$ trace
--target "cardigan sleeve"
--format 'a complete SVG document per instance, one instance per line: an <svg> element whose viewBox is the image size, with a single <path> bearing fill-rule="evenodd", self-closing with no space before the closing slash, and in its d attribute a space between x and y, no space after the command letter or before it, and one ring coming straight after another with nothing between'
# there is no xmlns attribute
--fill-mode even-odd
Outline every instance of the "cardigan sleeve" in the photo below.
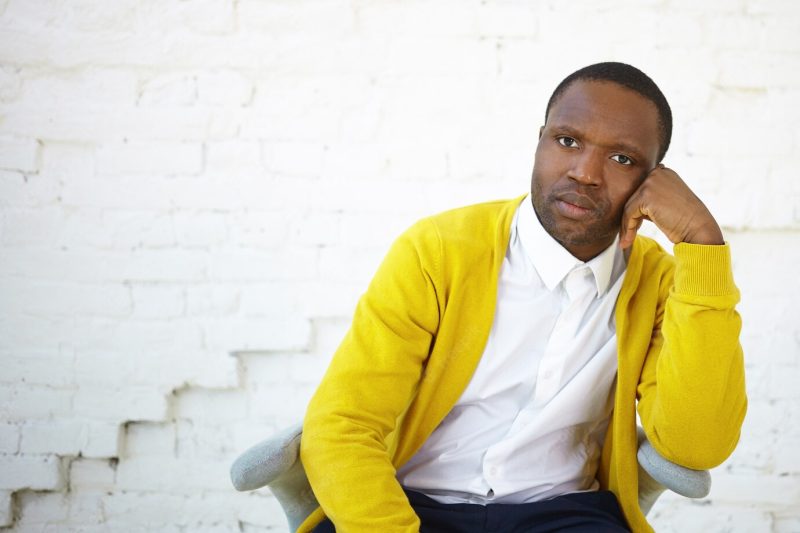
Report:
<svg viewBox="0 0 800 533"><path fill-rule="evenodd" d="M420 524L395 476L397 471L391 460L391 440L399 417L404 413L412 399L421 376L439 323L439 306L436 289L440 246L435 228L431 222L423 220L411 228L394 243L357 306L350 330L345 336L307 409L301 446L301 458L312 488L324 512L341 532L418 532Z"/></svg>
<svg viewBox="0 0 800 533"><path fill-rule="evenodd" d="M669 274L662 281L655 326L637 391L639 413L646 434L651 443L662 455L679 464L696 469L707 469L718 465L730 455L737 444L746 408L743 354L739 339L741 320L735 308L740 293L733 282L729 245L714 246L680 243L675 246L674 281Z"/></svg>

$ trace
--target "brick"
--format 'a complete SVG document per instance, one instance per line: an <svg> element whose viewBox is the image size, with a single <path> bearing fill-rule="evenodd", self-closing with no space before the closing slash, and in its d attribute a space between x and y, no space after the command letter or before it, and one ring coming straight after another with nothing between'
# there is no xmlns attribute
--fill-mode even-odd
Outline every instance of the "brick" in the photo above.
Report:
<svg viewBox="0 0 800 533"><path fill-rule="evenodd" d="M102 175L112 176L122 174L146 174L164 176L180 174L199 174L203 169L203 149L201 144L195 143L158 141L160 142L133 141L124 143L107 143L100 146L96 156L97 172Z"/></svg>
<svg viewBox="0 0 800 533"><path fill-rule="evenodd" d="M125 425L123 458L156 455L170 457L174 456L176 448L176 431L174 422L130 422Z"/></svg>
<svg viewBox="0 0 800 533"><path fill-rule="evenodd" d="M747 51L723 51L719 53L718 62L720 69L719 83L728 86L747 88L760 89L768 87L773 88L796 87L797 81L795 70L787 65L797 65L799 55L795 53L779 53L765 54L752 50ZM740 65L749 65L750 68L743 69Z"/></svg>
<svg viewBox="0 0 800 533"><path fill-rule="evenodd" d="M367 285L359 281L340 282L328 281L313 281L299 284L297 288L300 311L304 316L321 317L351 317L355 308L358 299L365 290Z"/></svg>
<svg viewBox="0 0 800 533"><path fill-rule="evenodd" d="M531 39L536 38L540 19L534 6L527 4L481 4L475 12L475 32L481 36L496 36L502 38L526 38Z"/></svg>
<svg viewBox="0 0 800 533"><path fill-rule="evenodd" d="M203 423L208 422L221 422L240 419L246 415L247 405L246 395L241 391L229 391L188 388L176 392L172 401L173 415L178 419L186 419Z"/></svg>
<svg viewBox="0 0 800 533"><path fill-rule="evenodd" d="M15 246L35 244L41 246L49 246L54 247L60 244L60 228L64 218L63 214L60 209L6 209L2 214L2 224L3 230L0 234L0 243L4 246Z"/></svg>
<svg viewBox="0 0 800 533"><path fill-rule="evenodd" d="M130 490L154 492L168 492L174 494L195 494L199 491L208 490L230 490L229 467L229 462L204 458L202 463L189 459L185 460L171 459L160 456L129 457L119 462L117 469L117 489L126 491ZM162 475L164 471L168 471L172 474L168 476ZM168 516L173 513L167 513L161 516Z"/></svg>
<svg viewBox="0 0 800 533"><path fill-rule="evenodd" d="M230 218L230 237L231 243L244 248L276 248L289 243L294 235L292 232L290 218L287 213L280 211L248 210L243 212L232 214ZM310 244L304 240L298 239L297 244ZM328 227L326 231L332 231Z"/></svg>
<svg viewBox="0 0 800 533"><path fill-rule="evenodd" d="M41 161L41 174L53 178L68 180L84 177L92 177L95 173L95 146L88 143L60 142L47 140L42 143Z"/></svg>
<svg viewBox="0 0 800 533"><path fill-rule="evenodd" d="M78 390L75 394L73 412L75 416L91 418L98 421L153 420L163 420L167 415L167 404L165 392L160 392L152 387L132 386L119 388L107 388L93 387L89 389L85 387Z"/></svg>
<svg viewBox="0 0 800 533"><path fill-rule="evenodd" d="M160 74L143 82L139 90L137 105L146 106L186 106L194 104L197 99L197 83L196 76L191 74L179 72L178 73Z"/></svg>
<svg viewBox="0 0 800 533"><path fill-rule="evenodd" d="M20 425L6 422L0 422L0 454L15 454L19 452L20 430Z"/></svg>
<svg viewBox="0 0 800 533"><path fill-rule="evenodd" d="M5 207L9 206L20 207L33 207L50 206L55 204L59 201L60 186L55 180L39 175L33 175L29 176L22 173L0 170L0 206ZM2 232L9 231L3 228Z"/></svg>
<svg viewBox="0 0 800 533"><path fill-rule="evenodd" d="M402 215L393 216L379 213L351 213L341 214L341 242L329 242L325 244L344 244L366 248L381 248L386 249L402 233L415 222L414 216Z"/></svg>
<svg viewBox="0 0 800 533"><path fill-rule="evenodd" d="M796 437L783 437L774 451L775 471L779 476L792 476L796 479L800 479L800 454L798 446L800 443L800 438Z"/></svg>
<svg viewBox="0 0 800 533"><path fill-rule="evenodd" d="M179 375L173 381L182 380L186 385L209 388L230 388L238 386L239 379L236 361L225 351L222 350L200 354L195 354L184 362Z"/></svg>
<svg viewBox="0 0 800 533"><path fill-rule="evenodd" d="M69 485L70 491L76 492L83 491L104 491L109 492L114 490L116 467L116 460L79 458L74 460L70 463L69 478Z"/></svg>
<svg viewBox="0 0 800 533"><path fill-rule="evenodd" d="M242 315L249 317L283 318L298 314L299 304L296 283L282 282L270 282L272 283L255 284L249 285L246 290L242 291L239 308Z"/></svg>
<svg viewBox="0 0 800 533"><path fill-rule="evenodd" d="M243 294L237 285L230 285L217 283L212 285L193 285L186 288L187 308L187 316L221 317L233 314L239 309L241 299Z"/></svg>
<svg viewBox="0 0 800 533"><path fill-rule="evenodd" d="M263 144L263 165L270 174L293 178L317 178L321 175L328 148L326 144L311 142L272 142Z"/></svg>
<svg viewBox="0 0 800 533"><path fill-rule="evenodd" d="M198 143L208 140L223 140L233 138L248 116L236 109L218 109L194 106L180 107L127 107L105 104L85 108L81 114L59 108L18 106L7 108L3 125L18 136L47 139L51 141L78 143L107 143L111 141L121 143L125 140L147 142L164 141L171 145L178 141Z"/></svg>
<svg viewBox="0 0 800 533"><path fill-rule="evenodd" d="M24 79L24 90L23 97L18 105L36 107L44 104L55 108L72 109L102 105L115 105L126 106L135 103L137 76L135 71L120 69L101 69L89 67L70 71L61 71L48 69L35 73L27 72Z"/></svg>
<svg viewBox="0 0 800 533"><path fill-rule="evenodd" d="M327 139L334 138L338 135L341 121L341 112L335 109L315 109L313 113L307 111L292 114L285 110L277 112L270 112L255 106L240 118L241 135L243 139L286 142L290 140L297 142L322 142ZM280 101L274 105L292 105L293 100L297 106L302 103L295 97L288 102Z"/></svg>
<svg viewBox="0 0 800 533"><path fill-rule="evenodd" d="M291 382L274 384L254 384L249 400L249 415L254 418L267 420L279 427L287 427L303 419L308 401L316 388L316 384L306 387ZM292 398L291 402L287 404L286 398Z"/></svg>
<svg viewBox="0 0 800 533"><path fill-rule="evenodd" d="M25 454L40 454L77 455L88 441L88 428L85 422L77 420L49 420L29 423L22 425L21 429L22 437L20 445L21 452Z"/></svg>
<svg viewBox="0 0 800 533"><path fill-rule="evenodd" d="M757 0L744 3L744 11L746 15L765 15L765 14L782 16L793 15L798 15L798 5L790 0Z"/></svg>
<svg viewBox="0 0 800 533"><path fill-rule="evenodd" d="M0 527L12 526L14 518L13 507L13 492L9 491L0 491Z"/></svg>
<svg viewBox="0 0 800 533"><path fill-rule="evenodd" d="M0 281L0 292L7 301L0 306L0 310L9 305L17 312L52 317L81 315L86 317L97 316L122 318L130 315L132 307L129 291L125 287L110 285L97 285L54 283L38 283L24 280L11 283Z"/></svg>
<svg viewBox="0 0 800 533"><path fill-rule="evenodd" d="M0 67L0 102L5 103L15 101L20 97L22 84L21 67L9 65L4 65Z"/></svg>
<svg viewBox="0 0 800 533"><path fill-rule="evenodd" d="M285 518L276 501L269 493L239 493L228 489L223 492L207 494L177 495L164 492L142 491L115 492L104 499L104 503L108 524L116 526L124 524L136 531L144 531L148 528L152 529L172 531L166 523L162 529L161 523L168 520L183 530L200 531L228 531L227 527L233 527L235 532L239 526L233 518L240 514L248 519L251 523L270 528L269 530L285 528Z"/></svg>
<svg viewBox="0 0 800 533"><path fill-rule="evenodd" d="M67 350L60 351L28 349L30 350L12 349L9 353L0 355L3 362L3 370L0 376L0 382L11 384L47 385L52 387L67 388L75 384L75 366L74 355Z"/></svg>
<svg viewBox="0 0 800 533"><path fill-rule="evenodd" d="M236 422L231 425L232 433L232 444L234 453L241 453L258 443L266 439L275 434L282 429L274 424L261 420L256 420L249 418L243 421Z"/></svg>
<svg viewBox="0 0 800 533"><path fill-rule="evenodd" d="M235 3L231 2L216 0L193 0L185 5L181 5L183 22L187 27L196 32L211 34L230 34L236 30L236 16Z"/></svg>
<svg viewBox="0 0 800 533"><path fill-rule="evenodd" d="M260 142L236 139L232 140L225 140L205 143L206 167L207 172L224 174L228 176L253 175L259 175L263 170L262 146Z"/></svg>
<svg viewBox="0 0 800 533"><path fill-rule="evenodd" d="M0 455L0 490L11 490L15 491L23 489L38 490L60 490L64 484L64 474L60 459L52 455L41 456L29 455Z"/></svg>
<svg viewBox="0 0 800 533"><path fill-rule="evenodd" d="M4 136L0 138L0 169L11 170L29 173L34 173L38 171L41 145L37 140L33 139L17 138Z"/></svg>
<svg viewBox="0 0 800 533"><path fill-rule="evenodd" d="M289 360L290 364L290 374L292 382L300 384L308 384L317 385L321 380L330 362L331 357L319 357L311 355L301 354L292 354Z"/></svg>
<svg viewBox="0 0 800 533"><path fill-rule="evenodd" d="M21 491L16 494L18 513L16 527L23 530L30 529L47 531L48 533L57 531L68 518L69 514L69 496L62 492L43 492Z"/></svg>
<svg viewBox="0 0 800 533"><path fill-rule="evenodd" d="M187 282L203 280L207 275L209 254L203 251L179 250L181 249L113 251L60 250L19 249L12 255L8 255L0 264L0 276L13 276L25 278L35 278L40 280L86 282L92 283L122 281L156 282L175 281Z"/></svg>
<svg viewBox="0 0 800 533"><path fill-rule="evenodd" d="M133 353L123 352L118 352L102 350L81 350L79 354L75 359L74 372L74 380L80 387L105 386L109 383L131 382L142 363L141 359L137 360Z"/></svg>
<svg viewBox="0 0 800 533"><path fill-rule="evenodd" d="M198 99L202 104L211 105L244 106L252 101L254 94L254 84L241 73L227 70L229 71L207 71L199 73L197 77L198 91Z"/></svg>
<svg viewBox="0 0 800 533"><path fill-rule="evenodd" d="M29 350L25 351L26 355L32 352L58 352L60 348L59 336L67 334L69 330L67 320L50 320L40 317L21 316L16 314L5 317L0 322L0 353L8 353L18 350L18 346L28 346ZM4 262L0 261L0 270Z"/></svg>
<svg viewBox="0 0 800 533"><path fill-rule="evenodd" d="M43 419L54 417L70 416L72 409L72 403L76 392L70 389L58 389L46 386L24 385L20 384L15 386L0 386L0 412L7 421L21 421L35 419Z"/></svg>
<svg viewBox="0 0 800 533"><path fill-rule="evenodd" d="M248 388L254 385L276 384L289 382L289 361L291 356L288 354L257 352L245 352L237 352L237 355L243 368L244 385Z"/></svg>
<svg viewBox="0 0 800 533"><path fill-rule="evenodd" d="M181 287L160 284L154 285L141 285L137 284L130 287L133 304L132 317L138 319L169 319L186 315L186 301L185 290Z"/></svg>
<svg viewBox="0 0 800 533"><path fill-rule="evenodd" d="M110 423L93 421L88 424L88 441L81 450L81 455L85 458L105 458L116 457L120 454L121 426L117 423Z"/></svg>
<svg viewBox="0 0 800 533"><path fill-rule="evenodd" d="M181 246L189 248L215 248L225 244L229 238L229 215L223 212L195 211L177 213L174 217L175 230L177 241Z"/></svg>
<svg viewBox="0 0 800 533"><path fill-rule="evenodd" d="M756 508L763 506L778 507L795 505L800 499L800 487L791 476L780 477L774 476L767 477L761 476L734 476L716 470L714 474L714 481L709 498L715 501L723 502L727 505L733 505L750 506Z"/></svg>
<svg viewBox="0 0 800 533"><path fill-rule="evenodd" d="M325 155L322 175L323 179L346 182L348 180L368 180L386 174L389 163L390 149L384 143L368 142L341 142L330 145Z"/></svg>
<svg viewBox="0 0 800 533"><path fill-rule="evenodd" d="M800 396L795 390L782 388L797 382L800 377L800 361L795 361L794 364L786 365L771 365L769 370L768 387L769 389L768 398L773 399L796 399Z"/></svg>
<svg viewBox="0 0 800 533"><path fill-rule="evenodd" d="M234 444L234 432L230 425L227 421L220 425L202 419L200 420L178 420L177 425L177 439L176 456L182 460L202 460L206 458L215 459L227 457L232 461L237 450Z"/></svg>
<svg viewBox="0 0 800 533"><path fill-rule="evenodd" d="M800 530L800 516L796 512L792 513L790 509L787 516L780 514L774 513L773 526L772 533L792 533Z"/></svg>
<svg viewBox="0 0 800 533"><path fill-rule="evenodd" d="M265 3L254 0L244 0L237 4L237 11L240 23L244 29L249 31L266 32L273 34L291 34L298 31L308 31L328 39L345 36L355 30L355 12L347 3L340 0L317 5L313 9L305 8L298 9L295 5L287 2Z"/></svg>
<svg viewBox="0 0 800 533"><path fill-rule="evenodd" d="M341 246L329 246L320 250L319 269L322 278L334 281L361 281L365 287L377 269L390 242L380 249L370 248L366 249Z"/></svg>
<svg viewBox="0 0 800 533"><path fill-rule="evenodd" d="M309 279L315 277L317 270L317 253L314 249L294 247L289 247L279 250L264 250L220 251L209 257L210 263L210 278L215 281L232 282L260 281L265 279L274 280L288 280Z"/></svg>
<svg viewBox="0 0 800 533"><path fill-rule="evenodd" d="M311 334L310 326L307 320L297 317L286 318L252 318L222 319L207 323L203 326L205 334L205 341L209 349L228 352L232 351L249 350L301 350L308 346Z"/></svg>
<svg viewBox="0 0 800 533"><path fill-rule="evenodd" d="M694 504L688 499L686 502L669 508L661 509L654 507L654 512L647 516L650 523L658 532L673 533L691 531L770 531L772 518L769 512L745 506L709 505L704 502Z"/></svg>
<svg viewBox="0 0 800 533"><path fill-rule="evenodd" d="M423 2L409 2L401 4L389 4L381 6L376 4L366 4L358 7L358 21L361 28L370 36L378 36L387 34L400 35L429 36L470 36L476 34L476 20L478 13L472 6L466 6L450 2L441 2L434 4Z"/></svg>
<svg viewBox="0 0 800 533"><path fill-rule="evenodd" d="M716 14L735 12L741 12L746 6L752 2L746 2L743 0L730 0L730 1L713 5L712 13ZM672 9L681 10L685 10L689 12L693 12L700 11L705 12L709 10L709 6L700 5L697 3L690 0L669 0L667 4Z"/></svg>
<svg viewBox="0 0 800 533"><path fill-rule="evenodd" d="M152 210L122 209L109 211L100 208L83 206L78 210L69 210L62 223L62 241L70 248L82 248L112 250L151 249L172 247L177 244L172 217L168 213Z"/></svg>

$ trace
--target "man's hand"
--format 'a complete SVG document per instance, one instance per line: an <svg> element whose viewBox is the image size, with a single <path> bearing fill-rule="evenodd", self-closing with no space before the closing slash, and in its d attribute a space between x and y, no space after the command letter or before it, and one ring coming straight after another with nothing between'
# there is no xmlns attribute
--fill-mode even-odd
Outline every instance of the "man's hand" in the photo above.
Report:
<svg viewBox="0 0 800 533"><path fill-rule="evenodd" d="M676 244L682 242L696 244L719 245L724 244L722 232L713 216L702 202L673 170L659 163L649 174L627 202L623 211L620 235L620 243L623 248L631 246L642 221L646 219L652 221L667 237L670 241Z"/></svg>

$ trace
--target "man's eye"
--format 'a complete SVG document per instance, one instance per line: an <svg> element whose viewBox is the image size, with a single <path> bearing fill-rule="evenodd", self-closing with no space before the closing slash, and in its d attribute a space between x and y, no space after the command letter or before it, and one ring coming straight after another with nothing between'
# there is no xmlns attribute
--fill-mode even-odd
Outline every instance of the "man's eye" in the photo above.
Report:
<svg viewBox="0 0 800 533"><path fill-rule="evenodd" d="M621 164L626 165L632 165L633 161L627 156L620 154L618 154L613 156L610 158Z"/></svg>
<svg viewBox="0 0 800 533"><path fill-rule="evenodd" d="M570 137L560 137L556 140L563 146L568 147L573 147L577 145L577 141L574 139Z"/></svg>

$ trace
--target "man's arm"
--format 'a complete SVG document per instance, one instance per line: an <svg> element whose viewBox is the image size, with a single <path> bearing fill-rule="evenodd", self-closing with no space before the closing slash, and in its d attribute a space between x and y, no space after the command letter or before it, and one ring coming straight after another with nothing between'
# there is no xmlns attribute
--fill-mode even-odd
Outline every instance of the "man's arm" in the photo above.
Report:
<svg viewBox="0 0 800 533"><path fill-rule="evenodd" d="M439 304L436 293L437 261L439 250L438 237L429 222L421 221L395 242L359 303L350 329L333 358L330 366L307 410L301 449L301 457L313 490L324 511L339 531L417 532L420 523L395 477L396 473L388 447L399 418L411 402L422 373L439 321Z"/></svg>
<svg viewBox="0 0 800 533"><path fill-rule="evenodd" d="M622 223L622 245L628 246L644 218L650 219L673 242L676 262L673 279L662 280L663 293L649 350L638 388L638 410L649 440L662 455L680 464L697 469L704 469L716 466L729 456L737 443L746 408L743 355L739 340L741 320L735 309L740 294L733 281L729 246L724 243L721 230L709 211L675 172L660 165L649 175L627 203Z"/></svg>

